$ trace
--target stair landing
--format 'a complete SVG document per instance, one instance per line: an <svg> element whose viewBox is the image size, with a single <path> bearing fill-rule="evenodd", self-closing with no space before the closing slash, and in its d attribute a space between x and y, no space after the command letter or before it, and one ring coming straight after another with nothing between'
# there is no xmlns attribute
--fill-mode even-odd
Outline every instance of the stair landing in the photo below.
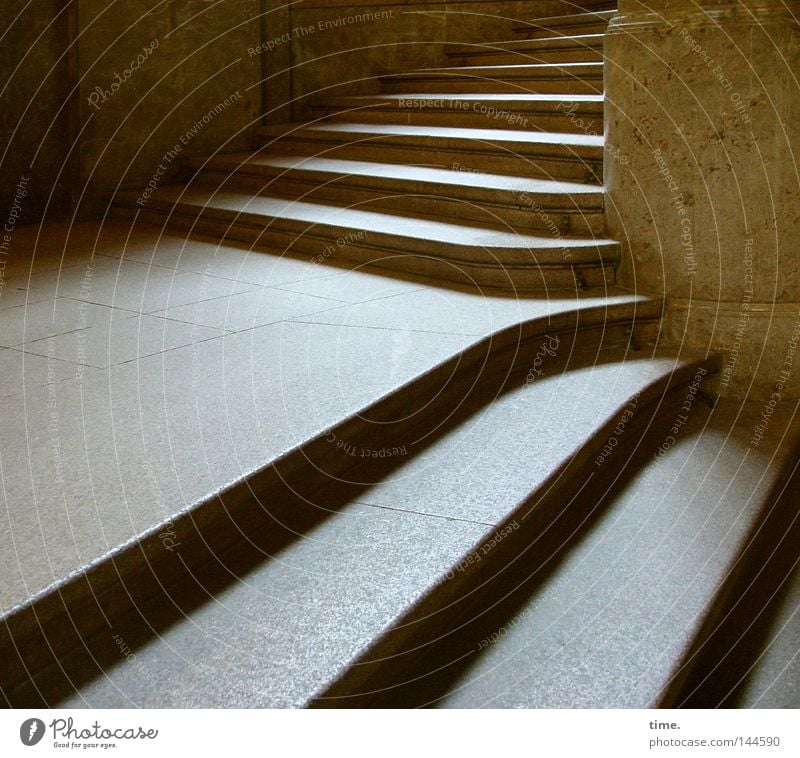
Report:
<svg viewBox="0 0 800 758"><path fill-rule="evenodd" d="M610 288L591 297L576 291L551 292L547 298L526 298L426 284L422 279L394 276L336 262L318 264L206 240L172 236L155 227L109 224L47 229L29 238L36 251L34 271L18 271L7 280L0 312L0 360L8 377L0 402L2 423L3 503L9 519L0 536L3 554L14 555L0 585L0 607L5 615L23 611L27 604L57 592L69 580L106 561L148 536L168 554L182 536L169 532L179 516L198 511L313 440L319 440L344 423L356 423L364 410L422 379L451 360L463 368L469 350L492 351L548 330L630 323L637 313L652 320L660 315L660 304Z"/></svg>

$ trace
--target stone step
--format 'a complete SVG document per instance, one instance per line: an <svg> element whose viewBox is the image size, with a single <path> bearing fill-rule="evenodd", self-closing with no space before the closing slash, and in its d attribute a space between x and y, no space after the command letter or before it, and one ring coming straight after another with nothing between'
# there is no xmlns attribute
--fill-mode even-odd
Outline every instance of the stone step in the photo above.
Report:
<svg viewBox="0 0 800 758"><path fill-rule="evenodd" d="M409 708L434 706L452 708L651 708L661 706L710 609L718 603L720 590L759 523L773 486L793 463L793 443L800 429L788 411L766 450L747 455L753 427L758 424L763 405L720 401L714 409L698 396L688 415L680 409L689 396L685 386L671 401L663 397L663 423L654 420L646 434L632 428L625 412L640 405L643 395L631 402L606 440L618 440L601 451L572 485L585 488L573 499L560 497L555 517L542 523L544 501L532 499L499 526L496 537L464 556L451 581L463 574L459 590L436 589L404 616L332 686L321 692L314 704L323 707ZM404 492L415 485L415 508L424 512L456 484L449 471L464 471L467 450L453 448L432 483L434 460L417 479L405 476L402 489L392 481L363 501L382 505L388 492ZM718 703L689 704L693 707L718 707ZM683 425L676 436L670 430L679 421Z"/></svg>
<svg viewBox="0 0 800 758"><path fill-rule="evenodd" d="M604 34L587 34L528 40L515 40L455 46L448 49L447 56L456 65L465 66L562 63L567 62L602 62L604 58Z"/></svg>
<svg viewBox="0 0 800 758"><path fill-rule="evenodd" d="M314 115L334 122L341 121L374 124L395 124L500 130L603 134L604 99L602 95L512 94L471 94L413 93L328 98L311 104Z"/></svg>
<svg viewBox="0 0 800 758"><path fill-rule="evenodd" d="M263 146L278 152L349 160L420 165L445 169L457 168L480 172L594 183L601 183L603 176L603 133L553 133L517 130L411 126L400 124L376 124L317 122L309 125L295 124L262 127L257 134Z"/></svg>
<svg viewBox="0 0 800 758"><path fill-rule="evenodd" d="M529 21L513 27L514 32L528 39L535 39L554 36L568 36L604 33L610 21L617 13L617 9L599 11L537 19Z"/></svg>
<svg viewBox="0 0 800 758"><path fill-rule="evenodd" d="M193 181L211 184L223 190L247 189L256 194L277 195L307 202L329 203L361 210L376 210L421 218L467 222L502 229L544 230L553 235L602 234L605 228L603 191L601 187L581 184L446 169L311 157L281 156L259 151L254 153L218 155L208 159L190 159L185 164L197 172Z"/></svg>
<svg viewBox="0 0 800 758"><path fill-rule="evenodd" d="M613 339L592 356L576 353L537 383L515 378L500 394L468 391L462 411L442 424L439 415L408 429L390 446L417 450L412 454L351 467L347 485L329 485L310 495L304 508L296 498L289 509L278 510L276 498L264 501L275 520L250 524L247 542L215 553L209 563L113 621L113 628L83 639L84 646L38 674L34 681L9 693L8 700L19 707L41 703L114 707L123 703L139 707L220 707L246 704L252 707L301 707L336 680L371 642L393 627L425 593L448 584L448 574L459 575L463 557L494 542L504 544L504 525L531 493L552 484L552 471L572 458L590 456L635 393L640 393L642 412L651 412L664 392L686 377L690 365L662 355L627 360L625 348L612 348ZM443 450L458 453L454 462L465 476L458 491L432 511L384 504L387 491L373 503L373 484L392 487L392 474L402 476L403 468L425 469L424 458L440 459ZM552 345L559 334L569 351L575 335L550 324L537 340ZM572 408L551 401L554 394L576 389L579 400ZM529 476L509 489L494 489L498 478L512 482L520 469ZM535 361L538 347L534 339L521 360ZM135 659L119 655L120 639ZM597 329L587 343L603 345ZM555 427L564 431L553 439L548 432ZM550 469L544 455L555 454ZM578 482L561 479L566 489Z"/></svg>
<svg viewBox="0 0 800 758"><path fill-rule="evenodd" d="M174 185L158 189L143 206L135 193L124 192L115 199L114 216L160 224L170 229L191 230L228 240L237 240L279 251L310 255L315 262L340 257L463 284L527 290L605 286L612 283L620 251L619 244L611 240L519 234L441 222L410 219L379 213L341 208L232 191L216 191L212 188Z"/></svg>
<svg viewBox="0 0 800 758"><path fill-rule="evenodd" d="M465 93L498 93L519 94L525 93L554 94L601 94L603 90L603 63L532 64L499 66L463 66L446 68L424 69L381 77L381 82L385 91L391 93L422 93L441 92L450 94Z"/></svg>

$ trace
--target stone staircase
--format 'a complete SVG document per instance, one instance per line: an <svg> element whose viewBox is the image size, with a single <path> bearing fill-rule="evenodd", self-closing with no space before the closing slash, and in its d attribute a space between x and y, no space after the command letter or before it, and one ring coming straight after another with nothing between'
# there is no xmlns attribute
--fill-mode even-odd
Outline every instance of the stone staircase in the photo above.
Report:
<svg viewBox="0 0 800 758"><path fill-rule="evenodd" d="M731 595L722 591L748 540L783 487L797 429L788 414L760 455L742 456L759 409L711 401L719 356L677 354L658 348L662 302L614 287L620 246L603 235L603 30L613 12L606 3L589 12L533 21L514 28L515 40L451 49L447 67L384 76L382 95L333 97L315 103L313 123L263 127L257 151L189 161L192 179L184 185L159 188L144 204L136 193L120 193L113 213L136 230L154 226L167 235L210 235L231 255L237 242L281 256L275 268L310 259L322 267L344 267L374 287L373 273L417 287L411 308L397 295L301 316L339 344L364 327L379 336L400 325L407 340L461 329L462 341L442 344L392 384L360 392L358 408L328 410L331 379L369 371L398 352L355 342L345 350L348 372L327 362L303 391L279 401L299 414L295 436L282 438L249 476L175 510L168 527L181 536L180 561L163 549L163 521L5 615L3 691L7 704L107 707L420 707L647 707L682 701L684 683L704 678L693 653L711 618L723 613ZM236 396L271 380L266 367L220 372L208 361L209 386ZM293 346L329 361L323 342ZM241 339L242 348L256 354L265 345ZM464 317L454 326L454 302Z"/></svg>
<svg viewBox="0 0 800 758"><path fill-rule="evenodd" d="M337 255L464 284L527 291L612 285L620 245L604 237L602 178L603 150L602 33L576 36L559 34L448 50L453 66L382 77L382 95L328 97L312 102L313 122L261 129L261 148L249 154L223 155L187 162L195 175L187 185L161 188L143 204L135 192L121 193L115 204L115 215L265 246L317 256L334 246ZM553 21L557 30L572 20L559 18ZM608 13L592 18L592 23L607 22Z"/></svg>

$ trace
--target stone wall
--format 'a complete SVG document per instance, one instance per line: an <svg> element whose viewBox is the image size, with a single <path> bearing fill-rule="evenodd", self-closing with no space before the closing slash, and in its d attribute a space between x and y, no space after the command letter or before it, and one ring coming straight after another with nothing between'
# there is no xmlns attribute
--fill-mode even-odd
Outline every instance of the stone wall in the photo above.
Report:
<svg viewBox="0 0 800 758"><path fill-rule="evenodd" d="M800 139L800 25L797 5L779 0L700 2L696 0L620 0L620 13L612 22L606 42L607 139L628 158L625 162L606 159L610 235L624 242L626 253L621 279L626 286L668 298L664 337L670 344L702 351L724 351L727 356L720 389L726 394L764 399L800 397L800 161L796 152Z"/></svg>
<svg viewBox="0 0 800 758"><path fill-rule="evenodd" d="M68 212L70 205L69 121L70 69L72 61L69 49L71 10L62 0L38 0L31 4L3 2L2 59L0 67L0 212L3 227L12 216L15 223L30 223L46 216L57 218Z"/></svg>
<svg viewBox="0 0 800 758"><path fill-rule="evenodd" d="M81 186L87 187L80 209L81 215L101 213L117 188L142 187L150 181L169 181L179 176L181 158L249 148L261 114L262 61L247 54L247 50L261 41L261 2L257 0L183 0L176 2L160 0L80 0L80 78L79 121L81 129L79 173Z"/></svg>

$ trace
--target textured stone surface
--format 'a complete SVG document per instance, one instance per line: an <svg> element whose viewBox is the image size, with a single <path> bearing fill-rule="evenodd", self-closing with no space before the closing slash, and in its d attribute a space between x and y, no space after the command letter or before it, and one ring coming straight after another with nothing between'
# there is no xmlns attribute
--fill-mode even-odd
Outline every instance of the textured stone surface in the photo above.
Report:
<svg viewBox="0 0 800 758"><path fill-rule="evenodd" d="M496 525L507 516L510 503L521 503L565 460L577 450L599 424L645 386L677 366L670 357L650 358L631 356L625 363L565 369L562 361L569 348L565 345L560 357L549 358L535 381L495 400L490 407L448 433L423 455L413 458L402 471L369 490L361 499L363 503ZM601 399L597 397L597 386L608 388ZM543 345L554 345L548 339Z"/></svg>
<svg viewBox="0 0 800 758"><path fill-rule="evenodd" d="M68 105L71 73L68 48L71 37L71 8L58 0L40 0L36 2L4 6L2 39L4 58L0 81L0 229L6 224L16 196L18 183L24 178L30 179L19 202L21 208L17 223L32 223L42 217L47 208L50 219L62 217L69 211L71 184L70 168L67 157L70 144L70 134ZM0 252L0 273L5 256Z"/></svg>
<svg viewBox="0 0 800 758"><path fill-rule="evenodd" d="M260 41L259 1L255 0L226 0L212 4L198 0L165 3L154 0L137 0L109 3L104 0L81 0L79 4L81 77L78 119L82 128L80 156L80 179L88 186L80 213L102 213L110 196L118 187L144 187L163 164L166 177L178 175L181 157L249 146L261 109L261 61L246 52Z"/></svg>
<svg viewBox="0 0 800 758"><path fill-rule="evenodd" d="M607 138L620 157L606 156L610 234L626 243L621 278L626 285L670 297L667 333L671 343L736 352L738 360L723 388L727 393L769 399L783 369L791 372L784 398L800 395L800 371L786 361L800 321L800 267L797 262L800 222L796 210L800 197L800 187L794 150L800 136L800 91L794 74L800 61L800 27L782 2L702 2L639 3L623 0L607 35Z"/></svg>
<svg viewBox="0 0 800 758"><path fill-rule="evenodd" d="M131 660L120 656L102 677L59 702L69 708L194 707L282 708L304 706L311 694L335 676L343 665L362 649L399 609L412 602L432 578L447 570L447 558L480 539L484 526L365 507L353 504L251 573L216 595L213 601L191 613L149 641L141 619L120 619L111 632L129 641L135 656ZM109 632L107 645L116 644Z"/></svg>
<svg viewBox="0 0 800 758"><path fill-rule="evenodd" d="M739 405L730 401L712 412L699 407L677 441L656 463L639 470L619 495L604 504L597 520L521 607L482 644L476 643L473 665L466 667L439 704L445 707L526 708L644 708L657 706L722 582L726 579L775 479L774 463L786 461L790 448L780 439L785 431L796 440L800 427L792 420L793 404L782 406L782 425L759 452L748 451L749 437L761 411L758 404ZM769 668L789 663L795 651L784 646Z"/></svg>

